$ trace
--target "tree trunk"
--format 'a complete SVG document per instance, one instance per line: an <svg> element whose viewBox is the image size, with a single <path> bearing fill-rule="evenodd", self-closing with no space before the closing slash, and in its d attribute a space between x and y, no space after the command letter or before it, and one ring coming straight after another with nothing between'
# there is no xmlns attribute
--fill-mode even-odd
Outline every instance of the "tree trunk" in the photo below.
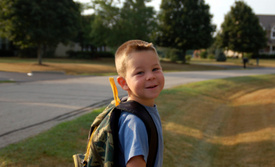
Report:
<svg viewBox="0 0 275 167"><path fill-rule="evenodd" d="M38 63L40 65L42 65L42 46L43 45L39 44L37 49Z"/></svg>
<svg viewBox="0 0 275 167"><path fill-rule="evenodd" d="M183 49L180 55L180 59L184 65L186 62L186 49Z"/></svg>

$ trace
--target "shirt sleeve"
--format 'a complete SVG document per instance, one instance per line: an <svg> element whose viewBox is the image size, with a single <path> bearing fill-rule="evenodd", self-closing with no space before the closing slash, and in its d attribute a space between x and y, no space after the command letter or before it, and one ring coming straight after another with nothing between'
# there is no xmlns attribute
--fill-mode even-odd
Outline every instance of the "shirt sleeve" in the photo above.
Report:
<svg viewBox="0 0 275 167"><path fill-rule="evenodd" d="M119 120L119 138L121 151L124 154L125 166L127 163L132 157L142 155L144 158L145 162L147 162L147 158L149 153L149 150L148 137L145 125L141 119L134 115L130 113L123 112Z"/></svg>

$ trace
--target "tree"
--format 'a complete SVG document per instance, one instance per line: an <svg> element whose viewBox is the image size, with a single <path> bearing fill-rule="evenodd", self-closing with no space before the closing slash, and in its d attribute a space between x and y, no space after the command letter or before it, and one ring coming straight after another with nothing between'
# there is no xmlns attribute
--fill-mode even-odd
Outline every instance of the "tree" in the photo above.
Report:
<svg viewBox="0 0 275 167"><path fill-rule="evenodd" d="M154 17L156 13L155 12L153 8L154 7L148 7L144 4L151 1L147 0L135 0L137 1L129 0L125 0L124 4L120 12L121 17L119 23L116 28L119 36L122 37L119 43L121 43L131 39L139 39L147 41L150 41L152 33L156 30L157 25L155 17Z"/></svg>
<svg viewBox="0 0 275 167"><path fill-rule="evenodd" d="M119 15L119 9L116 5L118 2L111 0L93 0L93 8L95 12L95 16L94 20L91 25L92 26L92 30L90 34L93 40L93 44L98 47L105 46L107 45L112 46L115 40L113 37L115 33L114 31L113 33L114 27L117 23L120 16Z"/></svg>
<svg viewBox="0 0 275 167"><path fill-rule="evenodd" d="M145 2L150 2L150 0L125 0L123 4L122 8L117 7L118 2L112 1L94 0L94 8L96 12L96 16L94 21L92 25L93 29L91 34L94 39L94 43L100 46L106 45L111 46L117 46L126 41L131 39L135 39L150 40L153 31L156 30L155 12L153 7L147 7Z"/></svg>
<svg viewBox="0 0 275 167"><path fill-rule="evenodd" d="M212 16L209 12L209 5L205 4L204 0L162 0L160 13L159 17L160 21L160 30L157 36L156 41L158 45L178 49L182 52L182 61L185 62L185 54L188 49L197 49L206 48L210 46L213 40L212 37L213 33L215 30L215 26L211 24L211 20Z"/></svg>
<svg viewBox="0 0 275 167"><path fill-rule="evenodd" d="M37 48L38 63L41 65L42 63L42 55L43 49L49 46L54 46L61 42L65 43L72 39L77 35L80 24L79 25L80 17L80 6L71 0L5 0L1 0L0 5L0 11L1 9L0 18L1 25L0 29L1 33L15 44L22 48L33 47Z"/></svg>
<svg viewBox="0 0 275 167"><path fill-rule="evenodd" d="M91 24L94 20L95 15L94 14L90 15L82 15L81 18L81 27L76 38L73 41L80 44L82 52L84 49L88 47L93 48L92 42L93 38L90 35L91 32L93 27L92 28Z"/></svg>
<svg viewBox="0 0 275 167"><path fill-rule="evenodd" d="M238 52L242 53L246 52L253 53L258 52L258 50L263 48L266 44L266 40L265 34L266 34L262 27L260 26L258 18L251 9L245 2L241 1L236 1L235 4L231 8L230 12L225 15L224 21L221 26L221 31L217 37L221 47Z"/></svg>

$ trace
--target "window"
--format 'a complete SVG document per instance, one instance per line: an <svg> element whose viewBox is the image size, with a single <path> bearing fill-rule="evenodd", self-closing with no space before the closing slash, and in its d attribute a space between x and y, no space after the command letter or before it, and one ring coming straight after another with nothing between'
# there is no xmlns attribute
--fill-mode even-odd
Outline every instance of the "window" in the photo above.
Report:
<svg viewBox="0 0 275 167"><path fill-rule="evenodd" d="M275 39L275 25L271 30L271 39Z"/></svg>

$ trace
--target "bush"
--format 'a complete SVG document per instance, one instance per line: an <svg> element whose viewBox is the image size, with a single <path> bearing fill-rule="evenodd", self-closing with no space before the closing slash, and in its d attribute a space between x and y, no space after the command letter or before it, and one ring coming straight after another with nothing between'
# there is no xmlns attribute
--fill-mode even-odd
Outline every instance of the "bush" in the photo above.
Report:
<svg viewBox="0 0 275 167"><path fill-rule="evenodd" d="M21 58L36 58L37 56L37 48L35 47L33 48L26 48L18 50L18 56Z"/></svg>
<svg viewBox="0 0 275 167"><path fill-rule="evenodd" d="M270 54L272 55L266 54L253 54L252 53L251 58L256 59L256 58L265 59L275 59L275 54Z"/></svg>
<svg viewBox="0 0 275 167"><path fill-rule="evenodd" d="M212 54L208 54L207 58L210 59L215 59L215 55L211 53Z"/></svg>
<svg viewBox="0 0 275 167"><path fill-rule="evenodd" d="M160 58L165 58L165 53L163 51L157 50L157 52Z"/></svg>
<svg viewBox="0 0 275 167"><path fill-rule="evenodd" d="M76 51L70 50L66 52L67 56L70 58L85 59L92 59L101 58L114 57L114 54L110 52L101 52L85 51Z"/></svg>
<svg viewBox="0 0 275 167"><path fill-rule="evenodd" d="M190 55L186 55L186 62L189 62L191 60L192 56Z"/></svg>
<svg viewBox="0 0 275 167"><path fill-rule="evenodd" d="M201 58L206 59L207 57L207 51L201 51L200 56Z"/></svg>
<svg viewBox="0 0 275 167"><path fill-rule="evenodd" d="M114 53L110 52L95 52L94 55L96 57L104 58L102 57L107 58L113 58L114 57Z"/></svg>
<svg viewBox="0 0 275 167"><path fill-rule="evenodd" d="M220 53L216 55L216 61L221 62L225 62L227 58L226 57L224 53L222 52L220 52Z"/></svg>
<svg viewBox="0 0 275 167"><path fill-rule="evenodd" d="M170 59L170 61L175 62L179 60L179 57L177 53L178 51L175 49L171 49L169 48L166 53L166 58Z"/></svg>
<svg viewBox="0 0 275 167"><path fill-rule="evenodd" d="M15 52L12 50L0 50L0 57L10 57L15 56Z"/></svg>

